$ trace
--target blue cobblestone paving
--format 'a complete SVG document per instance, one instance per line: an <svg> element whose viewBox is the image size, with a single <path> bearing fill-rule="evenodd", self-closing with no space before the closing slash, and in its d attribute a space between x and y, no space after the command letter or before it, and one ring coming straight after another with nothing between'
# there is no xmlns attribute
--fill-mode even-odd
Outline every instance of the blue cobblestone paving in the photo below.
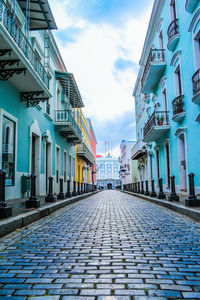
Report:
<svg viewBox="0 0 200 300"><path fill-rule="evenodd" d="M104 191L60 210L49 216L1 239L0 264L0 299L23 300L31 299L38 300L95 300L113 300L196 299L200 299L200 227L198 223L164 208L126 194L115 191Z"/></svg>

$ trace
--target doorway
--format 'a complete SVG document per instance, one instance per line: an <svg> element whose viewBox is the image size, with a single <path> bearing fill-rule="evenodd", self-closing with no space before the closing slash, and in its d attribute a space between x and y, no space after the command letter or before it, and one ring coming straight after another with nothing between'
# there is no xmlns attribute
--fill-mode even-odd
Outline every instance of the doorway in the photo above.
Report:
<svg viewBox="0 0 200 300"><path fill-rule="evenodd" d="M35 174L36 176L36 194L39 194L40 188L39 189L40 179L40 139L38 135L32 134L31 141L31 174Z"/></svg>
<svg viewBox="0 0 200 300"><path fill-rule="evenodd" d="M187 180L186 163L186 154L185 141L185 137L184 133L183 133L178 136L178 144L179 162L179 171L180 189L182 191L187 191Z"/></svg>
<svg viewBox="0 0 200 300"><path fill-rule="evenodd" d="M107 184L107 189L110 189L108 190L112 189L112 184L110 183Z"/></svg>
<svg viewBox="0 0 200 300"><path fill-rule="evenodd" d="M46 158L46 165L45 163L46 169L46 173L45 171L46 177L46 193L48 194L49 185L49 181L48 179L51 175L51 144L47 142L46 143L46 154L45 152L46 156L45 154Z"/></svg>

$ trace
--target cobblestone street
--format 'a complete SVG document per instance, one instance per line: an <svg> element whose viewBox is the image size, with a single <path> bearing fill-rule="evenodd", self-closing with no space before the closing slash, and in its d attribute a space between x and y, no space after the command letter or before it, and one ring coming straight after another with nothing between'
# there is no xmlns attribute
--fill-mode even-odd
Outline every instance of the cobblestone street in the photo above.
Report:
<svg viewBox="0 0 200 300"><path fill-rule="evenodd" d="M1 239L0 267L1 271L0 278L0 299L4 299L8 295L9 299L22 300L27 299L31 296L38 296L34 299L56 300L61 299L103 299L107 300L116 299L124 300L133 299L167 299L171 298L180 299L185 298L200 299L200 249L199 245L200 235L200 225L193 221L166 209L117 191L104 191L61 210L39 221L13 233Z"/></svg>

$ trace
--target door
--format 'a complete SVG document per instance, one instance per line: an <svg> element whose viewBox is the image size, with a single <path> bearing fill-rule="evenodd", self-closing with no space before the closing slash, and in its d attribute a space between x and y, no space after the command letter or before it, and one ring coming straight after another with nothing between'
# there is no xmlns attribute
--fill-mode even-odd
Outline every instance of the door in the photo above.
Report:
<svg viewBox="0 0 200 300"><path fill-rule="evenodd" d="M46 173L45 171L46 175L46 193L48 193L48 189L49 187L48 183L49 183L48 179L51 174L50 171L50 165L51 153L50 149L51 145L50 143L46 143Z"/></svg>
<svg viewBox="0 0 200 300"><path fill-rule="evenodd" d="M186 164L186 158L185 141L185 136L183 133L179 135L178 139L178 143L179 161L179 171L180 189L182 191L187 191L187 181Z"/></svg>
<svg viewBox="0 0 200 300"><path fill-rule="evenodd" d="M36 139L35 135L32 135L32 149L31 164L31 173L34 174L36 173Z"/></svg>

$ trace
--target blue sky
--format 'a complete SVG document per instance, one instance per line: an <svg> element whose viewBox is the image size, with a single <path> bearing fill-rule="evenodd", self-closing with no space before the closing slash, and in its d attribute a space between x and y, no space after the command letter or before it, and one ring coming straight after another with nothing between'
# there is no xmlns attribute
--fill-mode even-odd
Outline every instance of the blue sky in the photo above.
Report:
<svg viewBox="0 0 200 300"><path fill-rule="evenodd" d="M138 70L138 65L147 28L153 3L153 0L63 0L61 1L49 0L58 28L54 33L67 68L70 72L74 73L75 77L85 104L84 112L85 116L91 118L98 142L97 149L97 153L104 153L105 145L105 141L109 141L113 148L113 155L119 156L119 146L122 139L135 140L135 122L134 101L132 93Z"/></svg>

